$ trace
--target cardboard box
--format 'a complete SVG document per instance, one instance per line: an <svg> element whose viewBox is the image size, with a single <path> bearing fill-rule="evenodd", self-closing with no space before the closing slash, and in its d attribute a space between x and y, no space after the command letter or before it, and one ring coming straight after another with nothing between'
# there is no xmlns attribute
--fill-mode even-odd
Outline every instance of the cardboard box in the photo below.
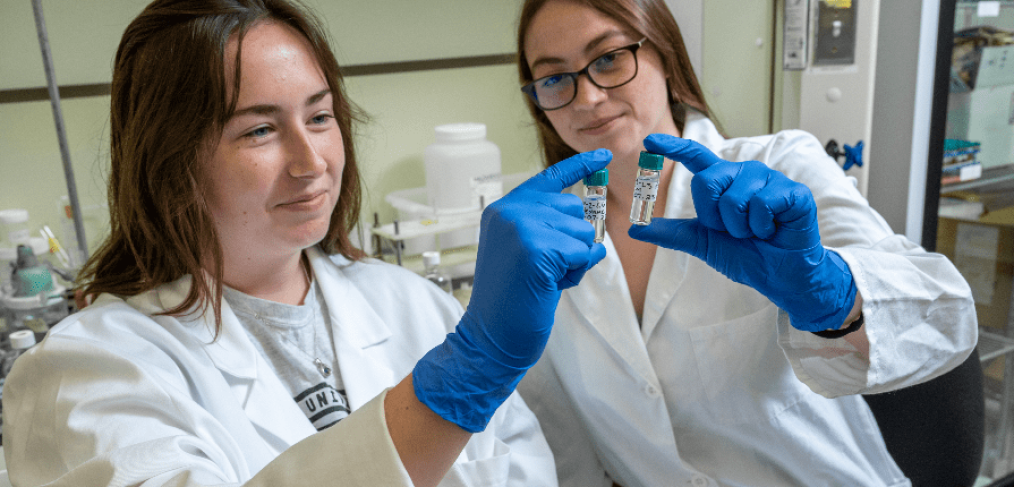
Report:
<svg viewBox="0 0 1014 487"><path fill-rule="evenodd" d="M990 328L1001 334L1006 334L1006 328L1010 318L1010 306L1014 280L1014 211L990 212L976 220L969 220L941 217L938 221L937 251L950 259L972 287L979 326Z"/></svg>

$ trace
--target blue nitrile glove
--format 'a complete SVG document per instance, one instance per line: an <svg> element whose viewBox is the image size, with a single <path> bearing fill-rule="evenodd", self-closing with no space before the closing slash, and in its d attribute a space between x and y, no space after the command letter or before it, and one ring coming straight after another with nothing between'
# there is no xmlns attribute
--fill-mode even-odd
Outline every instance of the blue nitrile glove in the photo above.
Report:
<svg viewBox="0 0 1014 487"><path fill-rule="evenodd" d="M606 256L604 245L594 243L594 227L584 220L583 203L579 197L561 191L607 165L612 156L608 150L600 150L576 155L547 168L489 206L483 211L473 289L467 309L453 333L421 359L413 370L414 389L418 399L443 418L473 433L483 430L498 407L512 392L524 374L539 358L549 337L561 291L578 283L588 269Z"/></svg>
<svg viewBox="0 0 1014 487"><path fill-rule="evenodd" d="M692 197L698 217L693 219L653 219L649 226L632 226L628 233L633 238L694 255L734 281L754 288L788 313L792 326L801 330L815 332L840 328L851 310L857 291L850 269L837 253L823 247L820 242L815 202L809 188L756 161L732 162L723 160L697 142L661 134L651 134L644 141L646 150L680 162L695 175L691 182Z"/></svg>

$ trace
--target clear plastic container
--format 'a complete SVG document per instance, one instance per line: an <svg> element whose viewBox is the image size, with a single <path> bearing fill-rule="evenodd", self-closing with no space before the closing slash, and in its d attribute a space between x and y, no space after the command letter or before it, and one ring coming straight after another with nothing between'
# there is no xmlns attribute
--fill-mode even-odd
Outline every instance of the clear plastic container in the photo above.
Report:
<svg viewBox="0 0 1014 487"><path fill-rule="evenodd" d="M66 288L57 284L52 291L29 297L15 297L8 295L0 296L0 311L4 316L7 331L27 329L37 333L45 333L50 327L69 315L69 304L64 295Z"/></svg>
<svg viewBox="0 0 1014 487"><path fill-rule="evenodd" d="M441 209L431 206L428 201L428 187L418 187L390 192L384 198L397 212L397 219L402 222L411 221L439 220L445 218L455 218L480 211L478 207L461 209ZM409 255L418 255L427 250L447 250L477 244L478 227L430 235L425 235L404 240L404 254ZM500 187L504 193L515 187L532 176L532 173L519 173L502 176ZM458 277L458 272L450 271L454 277ZM494 200L485 200L486 205L490 204Z"/></svg>

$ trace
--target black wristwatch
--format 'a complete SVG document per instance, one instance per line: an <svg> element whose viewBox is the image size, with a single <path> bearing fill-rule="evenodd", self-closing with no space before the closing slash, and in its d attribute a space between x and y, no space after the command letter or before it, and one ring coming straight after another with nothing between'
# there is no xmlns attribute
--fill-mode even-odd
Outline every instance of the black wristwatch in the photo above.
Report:
<svg viewBox="0 0 1014 487"><path fill-rule="evenodd" d="M861 312L859 317L845 328L837 330L828 330L817 332L810 332L824 339L832 339L839 338L856 331L864 324L864 318Z"/></svg>

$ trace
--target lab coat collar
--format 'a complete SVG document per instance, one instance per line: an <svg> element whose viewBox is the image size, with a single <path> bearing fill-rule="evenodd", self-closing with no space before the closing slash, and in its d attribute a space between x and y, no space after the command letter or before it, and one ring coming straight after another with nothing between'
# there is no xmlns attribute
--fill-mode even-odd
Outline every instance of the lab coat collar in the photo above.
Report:
<svg viewBox="0 0 1014 487"><path fill-rule="evenodd" d="M578 290L566 293L574 302L578 311L619 354L646 378L654 378L654 370L647 358L645 346L675 295L685 276L692 257L688 254L661 248L657 251L649 281L641 324L637 322L623 270L608 232L604 241L608 257L591 269L583 279ZM670 183L664 214L666 218L696 218L696 213L693 205L689 181L694 176L682 164L676 163ZM725 140L711 121L697 111L688 110L682 138L694 140L717 152ZM622 309L610 308L596 297L611 293L629 297L623 301ZM575 187L571 191L578 194Z"/></svg>
<svg viewBox="0 0 1014 487"><path fill-rule="evenodd" d="M196 339L205 344L208 355L218 369L236 378L249 379L257 379L257 352L238 320L226 301L222 300L221 314L222 329L217 338L214 336L215 328L214 318L210 308L205 310L195 306L182 316L178 317L179 322L191 332ZM188 275L176 281L160 287L156 290L158 301L157 307L162 310L171 309L181 304L190 291L192 277ZM211 283L210 276L204 276Z"/></svg>
<svg viewBox="0 0 1014 487"><path fill-rule="evenodd" d="M210 311L200 312L199 308L192 309L190 313L179 318L182 325L190 328L195 338L205 344L205 350L212 362L223 374L235 398L251 421L270 435L266 439L279 453L317 431L291 398L289 393L256 349L228 303L223 298L221 311L222 329L216 340L212 341L215 327L213 315ZM158 289L158 295L164 310L182 302L190 289L191 277L186 277Z"/></svg>
<svg viewBox="0 0 1014 487"><path fill-rule="evenodd" d="M674 251L660 247L656 253L648 285L641 324L641 331L646 342L659 323L685 277L693 257L683 252ZM680 163L676 163L668 189L664 217L682 219L697 218L690 189L690 184L693 174ZM719 152L725 140L711 120L695 110L688 110L682 137L698 142L714 152Z"/></svg>
<svg viewBox="0 0 1014 487"><path fill-rule="evenodd" d="M314 273L322 290L329 313L333 332L334 346L350 406L354 411L397 382L394 372L385 362L379 360L378 354L383 352L371 348L384 342L393 334L366 298L343 271L351 265L368 265L364 264L353 264L340 257L329 257L314 246L306 251Z"/></svg>
<svg viewBox="0 0 1014 487"><path fill-rule="evenodd" d="M589 270L577 287L565 291L565 296L572 301L577 312L602 338L610 346L642 377L654 384L658 382L643 339L639 331L635 312L620 260L616 257L615 248L608 233L603 242L608 256ZM558 327L583 326L568 320L557 324ZM626 296L619 301L599 299L610 295Z"/></svg>

